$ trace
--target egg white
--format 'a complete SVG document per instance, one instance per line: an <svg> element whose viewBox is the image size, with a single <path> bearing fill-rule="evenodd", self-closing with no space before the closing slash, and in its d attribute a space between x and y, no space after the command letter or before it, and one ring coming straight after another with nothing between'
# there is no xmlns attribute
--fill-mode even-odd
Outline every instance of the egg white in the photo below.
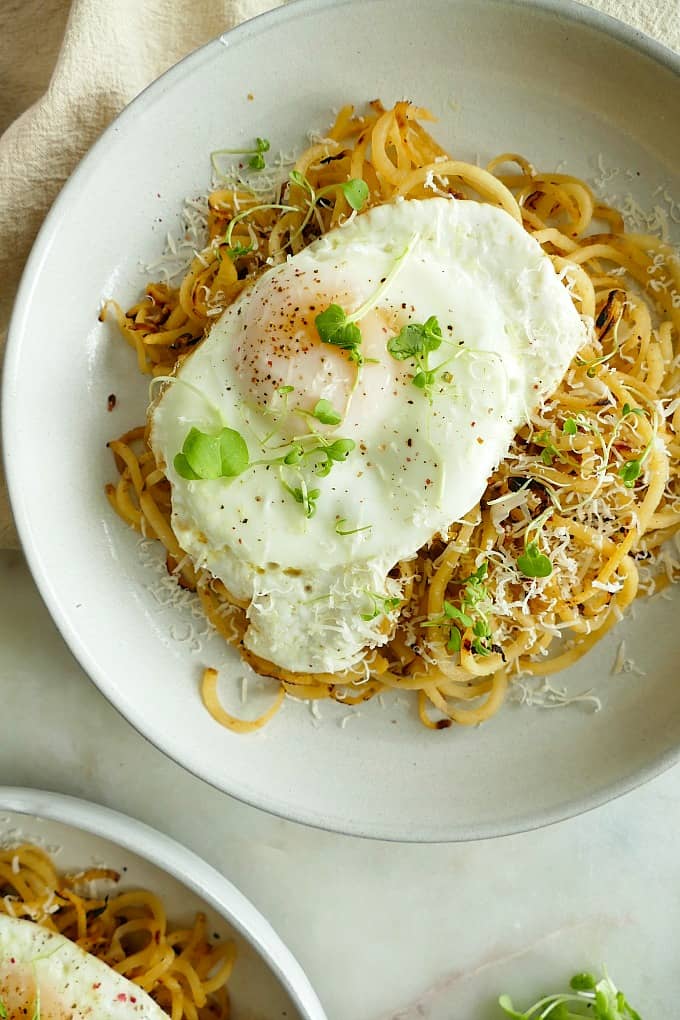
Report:
<svg viewBox="0 0 680 1020"><path fill-rule="evenodd" d="M389 638L385 612L369 620L377 595L399 594L399 583L387 576L392 568L473 508L528 413L555 389L588 332L549 259L536 242L504 210L477 202L434 198L380 205L328 234L262 277L228 308L151 409L151 444L172 485L173 531L197 567L205 567L237 597L249 601L246 646L260 656L292 671L336 673L355 664L365 648L379 646ZM357 448L326 477L308 479L320 492L315 515L308 519L281 483L280 471L259 465L232 479L186 481L172 465L191 426L213 432L226 425L243 433L252 461L271 455L272 446L290 441L295 430L278 403L277 386L294 386L290 400L309 409L322 396L345 413L342 423L322 432L353 439ZM361 322L363 355L377 363L364 364L354 393L347 386L356 369L326 345L312 344L314 315L334 301L349 314L381 290L393 270L397 273ZM412 384L413 364L394 360L385 343L409 321L421 323L435 315L446 341L431 359L432 367L448 359L452 382L439 377L430 398Z"/></svg>
<svg viewBox="0 0 680 1020"><path fill-rule="evenodd" d="M103 962L81 949L73 942L30 921L0 915L0 1001L4 1006L10 1020L38 1015L43 1020L89 1020L93 1017L105 1020L167 1020L167 1014L142 990Z"/></svg>

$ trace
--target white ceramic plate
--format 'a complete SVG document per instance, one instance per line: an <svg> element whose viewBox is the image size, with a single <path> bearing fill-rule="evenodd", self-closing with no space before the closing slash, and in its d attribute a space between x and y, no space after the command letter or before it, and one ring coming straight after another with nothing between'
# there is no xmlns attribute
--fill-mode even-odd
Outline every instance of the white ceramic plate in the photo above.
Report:
<svg viewBox="0 0 680 1020"><path fill-rule="evenodd" d="M130 352L96 316L103 297L115 296L126 306L146 282L139 265L158 257L166 231L176 229L182 201L209 185L209 151L260 135L282 149L304 145L306 130L327 125L331 108L380 96L387 104L405 95L431 108L441 117L435 134L461 157L484 160L503 150L521 151L547 170L561 163L585 178L607 178L603 191L610 197L630 193L642 206L669 205L663 194L678 193L680 76L678 59L628 29L575 4L452 0L347 2L299 2L251 22L191 55L142 94L105 133L63 190L36 243L17 300L5 370L4 412L6 459L14 511L32 571L51 613L80 662L110 700L147 737L190 770L246 801L293 819L361 835L416 840L445 840L495 835L555 820L619 794L669 764L680 748L680 687L677 680L677 601L641 605L609 639L561 680L572 692L595 687L604 711L508 708L483 729L428 732L416 722L414 706L389 697L365 706L345 723L346 708L322 705L318 720L304 704L288 702L273 724L251 738L220 730L200 705L197 683L203 665L223 666L224 692L236 708L244 667L218 639L196 637L201 625L188 609L163 607L151 551L141 562L137 539L110 511L101 490L114 473L105 441L142 420L147 394ZM617 646L625 634L627 652L647 673L609 677ZM111 391L119 397L114 414L105 409Z"/></svg>
<svg viewBox="0 0 680 1020"><path fill-rule="evenodd" d="M325 1013L299 964L255 907L219 873L183 846L136 820L93 803L48 792L0 786L0 846L26 840L47 849L60 872L79 871L98 864L121 872L120 891L142 886L158 894L164 902L170 922L180 925L192 922L197 910L207 914L210 930L237 943L238 955L229 986L235 1018L250 1020L325 1020Z"/></svg>

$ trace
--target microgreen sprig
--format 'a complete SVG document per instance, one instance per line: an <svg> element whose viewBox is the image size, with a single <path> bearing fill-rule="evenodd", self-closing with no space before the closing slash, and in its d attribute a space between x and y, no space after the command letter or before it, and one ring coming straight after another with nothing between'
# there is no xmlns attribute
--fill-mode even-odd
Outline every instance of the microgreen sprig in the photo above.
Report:
<svg viewBox="0 0 680 1020"><path fill-rule="evenodd" d="M411 380L414 386L424 391L429 399L438 373L442 373L443 368L453 359L449 359L435 368L429 367L429 355L440 348L443 341L442 331L438 319L431 315L424 324L416 323L409 323L402 328L400 333L390 339L387 344L388 351L397 360L413 359L416 370Z"/></svg>
<svg viewBox="0 0 680 1020"><path fill-rule="evenodd" d="M3 1000L0 998L0 1020L8 1020L8 1012Z"/></svg>
<svg viewBox="0 0 680 1020"><path fill-rule="evenodd" d="M286 405L286 412L290 414L296 414L312 421L317 421L322 424L329 425L338 425L342 420L342 415L326 398L321 398L315 405L311 412L304 409L302 407L296 406L289 410ZM282 392L282 390L288 388L280 388L278 392Z"/></svg>
<svg viewBox="0 0 680 1020"><path fill-rule="evenodd" d="M568 458L555 446L551 435L549 429L544 429L533 438L533 442L542 448L541 457L542 462L547 466L551 466L556 459L562 462L567 462Z"/></svg>
<svg viewBox="0 0 680 1020"><path fill-rule="evenodd" d="M309 489L302 477L300 486L296 487L292 487L282 480L282 484L287 491L294 497L295 501L301 504L304 511L305 517L310 518L316 513L316 504L320 494L320 489L317 488Z"/></svg>
<svg viewBox="0 0 680 1020"><path fill-rule="evenodd" d="M344 527L348 523L346 518L341 518L336 521L335 530L339 536L349 536L363 532L372 529L373 525L371 524L361 527L350 529Z"/></svg>
<svg viewBox="0 0 680 1020"><path fill-rule="evenodd" d="M443 613L424 622L422 627L436 627L449 626L449 631L446 648L451 654L460 651L462 644L462 636L461 627L465 630L471 629L473 634L471 649L475 655L487 656L494 650L492 642L493 634L488 615L491 608L491 600L486 583L488 572L488 565L485 560L475 571L460 582L462 589L459 607L445 600L443 607Z"/></svg>
<svg viewBox="0 0 680 1020"><path fill-rule="evenodd" d="M233 231L236 225L246 219L255 212L269 210L278 210L286 212L297 212L301 211L298 207L279 203L262 203L249 207L243 210L233 217L230 221L225 234L224 239L229 248L232 248L232 239Z"/></svg>
<svg viewBox="0 0 680 1020"><path fill-rule="evenodd" d="M517 565L520 570L526 577L533 578L544 578L551 575L553 569L552 562L548 556L540 552L537 540L533 540L525 544L524 551L517 559Z"/></svg>
<svg viewBox="0 0 680 1020"><path fill-rule="evenodd" d="M291 468L299 473L300 486L290 486L282 476L281 484L303 507L306 517L312 517L316 511L316 504L321 493L318 488L309 488L302 472L303 462L310 457L316 461L312 472L318 477L324 477L328 475L335 464L346 460L356 445L353 440L346 438L338 438L330 442L322 436L313 436L313 445L306 448L301 441L294 442L288 452L279 459L265 462L270 464L278 464L282 473L285 468Z"/></svg>
<svg viewBox="0 0 680 1020"><path fill-rule="evenodd" d="M618 331L623 309L621 304L618 316L613 324L608 320L616 300L616 296L622 293L617 291L611 291L608 299L598 316L595 324L597 329L604 329L604 337L611 331L613 332L613 342L611 351L586 362L581 356L576 356L576 364L586 368L586 376L593 379L598 373L599 367L612 359L617 355L619 350Z"/></svg>
<svg viewBox="0 0 680 1020"><path fill-rule="evenodd" d="M418 235L413 235L404 249L397 257L389 272L383 279L377 289L351 314L346 313L342 307L334 303L315 317L315 325L321 341L347 351L350 359L359 369L366 361L361 350L362 334L356 323L364 317L379 301L382 296L390 286L402 268L407 257L413 249L418 239Z"/></svg>
<svg viewBox="0 0 680 1020"><path fill-rule="evenodd" d="M174 457L173 466L178 475L188 481L211 480L236 477L248 469L263 465L294 469L300 473L300 486L291 486L282 478L283 487L303 506L306 516L311 517L315 511L320 490L308 488L301 471L304 461L314 459L313 473L319 477L327 476L335 463L343 462L355 448L355 442L348 438L336 438L331 441L320 435L314 434L286 443L286 452L277 457L251 461L246 443L241 434L233 429L225 427L215 434L207 433L193 426L187 434L181 451Z"/></svg>
<svg viewBox="0 0 680 1020"><path fill-rule="evenodd" d="M309 194L310 206L308 213L308 219L314 207L320 199L330 194L339 188L353 210L360 212L369 197L369 188L365 181L359 178L354 178L347 181L329 185L316 191L306 177L300 171L292 170L289 175L291 182L303 188Z"/></svg>
<svg viewBox="0 0 680 1020"><path fill-rule="evenodd" d="M609 361L618 353L619 347L618 343L615 343L610 353L604 354L589 361L586 361L578 355L575 360L578 367L586 367L586 376L589 378L595 378L598 373L599 367Z"/></svg>
<svg viewBox="0 0 680 1020"><path fill-rule="evenodd" d="M315 317L315 325L321 341L347 351L350 360L360 366L365 362L360 349L362 340L361 330L339 305L334 303Z"/></svg>
<svg viewBox="0 0 680 1020"><path fill-rule="evenodd" d="M633 488L637 479L640 475L644 464L650 453L658 431L658 421L655 419L653 426L652 434L642 453L639 457L625 461L618 470L619 475L623 481L625 488ZM641 408L633 408L627 402L622 409L622 420L631 415L644 415L645 411Z"/></svg>
<svg viewBox="0 0 680 1020"><path fill-rule="evenodd" d="M334 425L339 424L342 420L342 416L327 399L323 399L318 400L313 410L313 417L317 419L320 423L328 425Z"/></svg>
<svg viewBox="0 0 680 1020"><path fill-rule="evenodd" d="M541 552L538 543L538 537L545 521L554 511L550 507L529 524L525 531L524 540L524 552L517 557L517 565L522 574L529 578L544 578L552 575L553 565L550 557ZM536 538L530 539L530 535L536 533Z"/></svg>
<svg viewBox="0 0 680 1020"><path fill-rule="evenodd" d="M600 466L597 471L595 486L587 496L577 504L570 504L569 508L571 512L588 506L597 496L606 478L612 451L626 419L632 416L644 417L648 412L640 407L635 407L626 402L622 408L620 417L607 441L594 422L590 422L582 413L573 418L566 419L562 431L568 435L575 435L574 428L591 433L600 440L602 449ZM658 430L658 420L655 415L653 426L653 436L641 457L625 463L620 467L618 473L628 488L633 487L635 480L639 476L643 461L647 456ZM557 510L561 513L566 512L554 489L542 480L544 486ZM632 465L629 469L627 463Z"/></svg>
<svg viewBox="0 0 680 1020"><path fill-rule="evenodd" d="M228 257L233 261L252 253L255 249L253 244L247 246L237 243L230 246L227 250Z"/></svg>
<svg viewBox="0 0 680 1020"><path fill-rule="evenodd" d="M398 597L388 597L376 592L366 590L365 594L371 599L372 605L371 610L361 615L361 619L367 622L369 622L381 615L386 615L393 611L400 606L402 600Z"/></svg>
<svg viewBox="0 0 680 1020"><path fill-rule="evenodd" d="M582 973L572 976L569 992L559 993L543 997L523 1012L515 1008L509 994L500 995L498 1002L505 1015L515 1020L579 1020L587 1016L593 1020L642 1020L639 1014L630 1004L622 992L616 988L610 977L606 973L599 981L593 974Z"/></svg>
<svg viewBox="0 0 680 1020"><path fill-rule="evenodd" d="M257 170L261 170L265 168L265 161L264 154L270 150L270 143L268 139L257 137L255 143L255 147L247 149L229 149L229 148L214 150L210 156L212 166L216 175L221 176L221 172L216 157L223 155L238 155L249 156L248 165L251 169Z"/></svg>
<svg viewBox="0 0 680 1020"><path fill-rule="evenodd" d="M360 212L369 196L369 187L362 179L351 179L345 182L329 185L317 191L300 171L294 170L289 173L290 182L303 189L308 197L308 205L304 218L295 232L291 237L289 243L302 235L311 219L319 201L339 188L354 211Z"/></svg>

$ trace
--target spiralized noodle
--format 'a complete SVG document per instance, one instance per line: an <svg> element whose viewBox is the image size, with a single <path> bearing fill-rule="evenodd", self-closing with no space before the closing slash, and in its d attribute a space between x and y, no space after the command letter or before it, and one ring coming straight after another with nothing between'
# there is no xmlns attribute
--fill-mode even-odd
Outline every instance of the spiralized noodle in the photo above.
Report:
<svg viewBox="0 0 680 1020"><path fill-rule="evenodd" d="M563 173L540 173L521 154L503 153L482 168L451 158L421 126L432 115L404 101L387 111L376 100L365 117L344 106L325 139L306 150L293 167L326 197L311 210L304 187L288 179L273 189L271 208L242 182L215 190L208 198L209 243L194 259L179 288L155 282L126 314L112 302L108 304L143 373L167 376L201 339L214 320L258 275L353 215L340 184L360 177L370 188L366 208L400 199L447 195L491 203L505 210L538 241L569 289L577 311L595 321L594 331L556 391L520 430L477 507L392 572L403 584L403 606L389 643L342 674L297 674L260 659L243 647L247 608L204 570L195 574L172 533L170 486L149 448L144 427L111 442L120 480L106 489L113 508L131 527L164 543L170 568L184 586L198 590L207 617L256 671L279 682L279 692L302 698L329 698L351 705L390 689L417 692L419 717L429 728L479 724L499 710L512 679L523 674L544 676L573 664L607 633L638 595L655 593L676 579L677 567L662 545L680 528L680 350L680 262L674 250L655 236L627 233L620 213L600 200L585 182ZM448 607L462 607L470 579L484 566L483 587L474 589L493 640L481 647L473 624L460 631L460 648L450 648ZM241 733L262 725L233 719L219 706L216 675L210 670L203 682L204 702L217 720ZM548 577L527 577L517 565L530 540L553 567ZM256 248L232 261L224 235L236 216L229 244ZM629 462L639 462L638 476L624 477Z"/></svg>
<svg viewBox="0 0 680 1020"><path fill-rule="evenodd" d="M231 1014L227 984L234 964L236 949L233 942L215 942L207 932L205 914L198 913L192 926L187 928L172 928L168 923L163 902L154 893L144 890L125 891L106 896L91 891L103 882L117 883L121 877L117 872L104 868L92 868L76 875L60 875L49 855L40 847L27 843L8 849L0 849L0 912L16 918L28 919L52 931L62 934L146 991L173 1020L228 1020Z"/></svg>

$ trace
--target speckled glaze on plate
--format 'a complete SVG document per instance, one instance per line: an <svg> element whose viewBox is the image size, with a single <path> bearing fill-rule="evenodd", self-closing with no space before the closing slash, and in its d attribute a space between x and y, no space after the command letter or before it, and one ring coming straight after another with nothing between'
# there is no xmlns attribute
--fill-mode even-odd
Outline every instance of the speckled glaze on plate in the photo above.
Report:
<svg viewBox="0 0 680 1020"><path fill-rule="evenodd" d="M629 193L647 209L678 191L680 78L678 58L626 27L573 3L427 0L414 8L410 0L359 0L337 3L302 0L243 25L188 57L145 91L104 134L66 185L40 233L23 280L11 326L4 381L5 454L13 508L28 560L43 597L71 649L103 693L153 743L197 775L253 805L308 824L371 837L427 841L478 838L534 827L595 806L649 778L677 758L680 745L680 688L677 684L677 600L640 604L601 646L558 681L573 693L594 687L604 706L597 714L584 706L553 712L510 705L482 729L430 733L417 724L413 703L385 697L351 715L341 706L320 705L318 719L306 705L288 701L271 727L243 738L220 729L201 707L197 685L203 665L221 667L225 698L239 711L240 679L246 672L237 655L202 630L190 607L167 606L159 559L111 514L101 489L113 472L105 441L143 420L147 382L137 376L133 357L111 327L97 322L98 305L107 296L131 303L146 280L138 266L159 256L166 231L176 229L183 199L207 189L210 150L261 135L283 150L303 145L308 128L323 128L335 107L380 96L387 104L405 95L437 113L436 136L461 158L485 160L501 151L520 151L546 170L562 165L587 179L600 179L607 197ZM609 675L622 637L629 654L646 674ZM113 413L105 409L111 392L119 397Z"/></svg>

